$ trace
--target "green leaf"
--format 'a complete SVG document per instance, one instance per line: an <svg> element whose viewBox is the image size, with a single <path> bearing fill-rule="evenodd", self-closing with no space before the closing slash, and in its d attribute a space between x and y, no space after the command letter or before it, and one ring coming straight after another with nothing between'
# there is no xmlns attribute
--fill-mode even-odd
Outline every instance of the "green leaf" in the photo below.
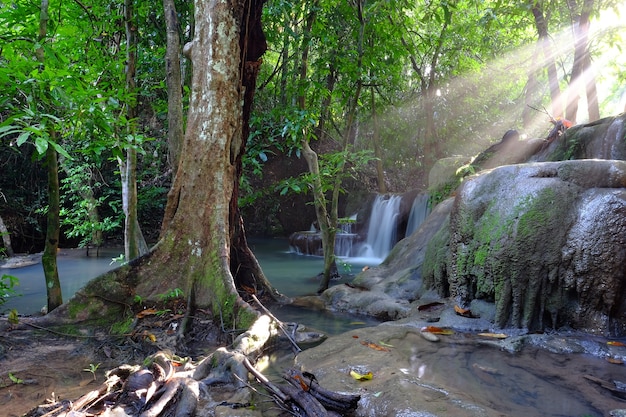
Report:
<svg viewBox="0 0 626 417"><path fill-rule="evenodd" d="M58 143L54 142L50 142L51 146L52 145L56 152L68 159L73 159L67 151L61 146Z"/></svg>
<svg viewBox="0 0 626 417"><path fill-rule="evenodd" d="M48 148L49 143L48 140L42 137L37 137L35 140L35 146L37 151L39 155L44 155Z"/></svg>
<svg viewBox="0 0 626 417"><path fill-rule="evenodd" d="M25 131L19 136L16 142L18 146L20 146L27 141L30 136L31 132L27 131Z"/></svg>

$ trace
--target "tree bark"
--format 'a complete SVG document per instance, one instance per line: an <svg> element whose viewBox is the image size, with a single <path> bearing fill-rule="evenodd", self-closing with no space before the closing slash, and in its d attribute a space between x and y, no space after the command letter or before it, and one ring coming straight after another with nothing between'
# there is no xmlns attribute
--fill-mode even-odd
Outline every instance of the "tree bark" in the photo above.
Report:
<svg viewBox="0 0 626 417"><path fill-rule="evenodd" d="M49 313L62 304L62 295L57 264L57 254L60 232L60 214L58 169L57 152L49 143L45 155L46 159L48 180L48 201L47 222L45 244L42 259L42 263L46 285L47 297L47 307ZM40 10L39 31L38 38L39 42L43 43L47 35L47 23L49 19L49 5L48 0L42 0ZM45 51L41 45L35 51L36 57L39 62L43 66L45 62ZM56 141L55 131L51 131L49 141Z"/></svg>
<svg viewBox="0 0 626 417"><path fill-rule="evenodd" d="M47 307L49 313L61 305L63 301L58 271L57 260L57 254L60 232L60 217L59 188L58 169L57 152L52 146L48 146L46 153L46 160L48 175L48 202L47 223L45 244L42 259L42 264L45 278L47 294Z"/></svg>
<svg viewBox="0 0 626 417"><path fill-rule="evenodd" d="M6 256L11 257L15 254L13 250L11 241L10 234L1 216L0 218L0 235L2 238L3 243L4 247L4 251Z"/></svg>
<svg viewBox="0 0 626 417"><path fill-rule="evenodd" d="M125 219L124 239L125 245L125 260L130 261L148 252L148 248L139 225L137 213L137 187L136 174L137 154L135 138L135 120L137 116L136 87L135 77L137 56L136 52L137 42L137 28L134 19L134 7L133 0L124 0L124 17L126 32L126 86L127 92L131 99L127 104L128 134L132 142L127 144L125 160L119 159L120 172L122 185L122 200Z"/></svg>
<svg viewBox="0 0 626 417"><path fill-rule="evenodd" d="M176 172L184 135L184 120L183 115L182 92L181 49L179 31L179 23L174 0L163 0L164 13L166 26L166 36L167 42L165 62L166 68L166 79L168 98L168 130L167 134L169 155L170 164L173 168L173 172Z"/></svg>

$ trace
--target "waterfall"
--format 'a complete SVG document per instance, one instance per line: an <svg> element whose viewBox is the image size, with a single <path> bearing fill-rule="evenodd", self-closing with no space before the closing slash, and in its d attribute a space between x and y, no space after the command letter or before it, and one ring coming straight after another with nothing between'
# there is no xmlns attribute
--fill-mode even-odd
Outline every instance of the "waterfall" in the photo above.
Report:
<svg viewBox="0 0 626 417"><path fill-rule="evenodd" d="M419 193L415 198L410 212L406 230L405 235L407 237L417 230L426 218L430 213L429 197L431 197L426 193Z"/></svg>
<svg viewBox="0 0 626 417"><path fill-rule="evenodd" d="M399 195L378 195L373 204L370 216L366 240L360 252L362 257L384 259L388 254L397 240L396 232L401 198Z"/></svg>
<svg viewBox="0 0 626 417"><path fill-rule="evenodd" d="M340 230L337 232L335 240L335 255L342 257L349 257L353 255L353 244L358 235L353 232L353 225L356 221L357 215L353 214L345 221L339 223Z"/></svg>

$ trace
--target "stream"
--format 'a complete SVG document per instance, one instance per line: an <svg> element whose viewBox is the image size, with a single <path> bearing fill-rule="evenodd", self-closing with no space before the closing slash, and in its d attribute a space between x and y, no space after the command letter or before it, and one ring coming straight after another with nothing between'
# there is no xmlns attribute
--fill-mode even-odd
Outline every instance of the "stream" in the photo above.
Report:
<svg viewBox="0 0 626 417"><path fill-rule="evenodd" d="M407 360L406 369L427 370L422 381L460 392L477 403L499 411L502 416L583 417L609 416L609 411L619 408L626 409L626 402L582 378L586 374L608 381L617 381L626 385L626 368L621 364L613 364L592 355L553 353L540 349L525 349L519 353L513 354L464 342L465 336L458 334L456 342L429 344L420 339L395 340L396 352ZM286 240L279 239L267 240L250 239L249 243L270 282L282 293L290 297L315 294L319 282L315 276L322 270L322 260L316 257L304 256L289 252ZM75 250L63 251L59 257L59 268L64 298L68 298L92 278L117 266L111 259L119 256L120 248L102 249L99 258L84 256L84 251ZM369 332L364 327L375 326L378 322L370 318L285 306L273 311L276 316L284 322L297 322L331 335L342 335L347 332ZM16 308L22 314L37 314L45 304L46 297L41 263L14 269L0 269L0 274L10 274L19 278L21 284L14 289L23 295L9 299L4 309ZM83 384L88 384L91 375L84 370L88 362L72 372L69 368L61 381L50 382L44 389L48 392L55 388L69 396L77 387L84 391ZM332 285L346 282L372 259L345 259L340 268L342 273L351 272L340 281L334 281ZM0 410L22 401L15 390L7 393L0 389ZM286 353L281 360L286 367L293 357ZM68 366L75 361L57 358Z"/></svg>

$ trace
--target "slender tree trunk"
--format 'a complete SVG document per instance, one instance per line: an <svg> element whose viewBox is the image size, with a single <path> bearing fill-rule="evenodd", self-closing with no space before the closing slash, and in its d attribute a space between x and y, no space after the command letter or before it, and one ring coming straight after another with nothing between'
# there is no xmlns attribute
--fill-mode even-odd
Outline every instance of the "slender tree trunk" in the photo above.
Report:
<svg viewBox="0 0 626 417"><path fill-rule="evenodd" d="M137 215L137 186L136 175L137 153L135 140L133 138L126 151L126 161L119 160L121 178L122 182L122 199L125 216L125 259L129 261L147 253L148 248L140 228ZM137 42L137 28L134 19L134 0L124 0L124 15L126 34L127 59L126 66L126 88L131 100L127 105L128 109L127 114L129 122L129 137L135 137L135 120L137 116L136 89L135 77L137 56L136 52Z"/></svg>
<svg viewBox="0 0 626 417"><path fill-rule="evenodd" d="M62 304L62 295L57 264L57 254L60 232L60 220L59 187L57 153L53 146L49 145L46 151L46 161L48 177L48 205L46 235L42 263L46 285L47 297L47 306L48 312L52 311ZM44 42L47 35L47 23L49 19L49 4L48 0L42 0L40 10L39 30L38 39L40 43ZM45 53L43 47L39 46L35 51L36 57L42 67L45 63ZM50 141L56 140L55 132L50 132Z"/></svg>
<svg viewBox="0 0 626 417"><path fill-rule="evenodd" d="M525 106L522 112L522 123L524 128L527 129L531 126L534 119L534 108L536 108L539 94L539 85L538 78L540 71L537 67L531 66L528 73L528 78L525 91ZM533 54L533 61L538 63L541 52L541 46L538 42Z"/></svg>
<svg viewBox="0 0 626 417"><path fill-rule="evenodd" d="M316 136L318 140L323 141L327 138L326 123L329 119L332 94L334 90L337 79L337 71L334 62L328 62L328 73L326 77L326 86L327 94L324 95L320 107L320 117L316 129Z"/></svg>
<svg viewBox="0 0 626 417"><path fill-rule="evenodd" d="M436 43L434 52L432 53L428 76L422 80L427 80L427 85L423 84L424 104L424 113L426 118L425 145L425 156L428 161L432 163L438 159L440 155L440 146L438 142L438 135L435 117L435 104L437 88L437 80L436 76L437 72L439 58L447 33L447 29L449 24L449 20L445 20Z"/></svg>
<svg viewBox="0 0 626 417"><path fill-rule="evenodd" d="M1 216L0 219L0 235L2 238L3 243L4 247L4 251L6 256L10 257L14 256L14 252L12 246L10 235L10 234Z"/></svg>
<svg viewBox="0 0 626 417"><path fill-rule="evenodd" d="M308 134L305 133L301 139L302 154L307 163L308 169L313 178L312 191L316 215L322 239L322 245L324 257L324 263L323 276L319 291L326 289L331 276L331 272L334 261L334 243L335 232L332 225L332 214L328 212L327 206L328 202L324 194L320 174L319 161L318 156L310 146ZM307 78L310 35L311 30L316 17L315 4L308 15L303 35L300 68L300 82L305 83ZM302 110L306 110L306 99L304 92L300 92L297 99L298 107Z"/></svg>
<svg viewBox="0 0 626 417"><path fill-rule="evenodd" d="M376 111L375 96L375 91L374 87L371 87L371 105L372 113L373 133L373 137L374 151L376 158L376 167L377 175L378 193L383 194L387 192L385 181L384 171L383 166L383 157L379 134L378 119Z"/></svg>
<svg viewBox="0 0 626 417"><path fill-rule="evenodd" d="M590 17L593 10L594 0L583 0L582 8L579 14L577 10L578 8L575 0L568 0L568 5L571 15L575 16L572 23L575 51L571 77L569 85L569 89L568 100L566 110L566 118L572 122L576 123L577 116L581 91L583 87L587 96L588 112L591 122L600 118L595 81L591 67L591 60L589 54L589 38Z"/></svg>
<svg viewBox="0 0 626 417"><path fill-rule="evenodd" d="M163 0L164 12L166 27L167 42L165 62L166 68L166 79L168 98L168 130L167 134L170 165L171 165L175 174L178 162L184 134L184 126L182 96L181 53L181 49L179 31L179 23L174 0Z"/></svg>
<svg viewBox="0 0 626 417"><path fill-rule="evenodd" d="M324 271L318 292L322 292L328 288L332 275L336 270L335 250L336 236L338 228L338 217L339 197L341 189L342 179L342 175L337 175L333 183L329 221L328 234L328 246L324 250ZM356 82L356 86L355 90L352 94L348 111L345 130L343 136L341 150L347 152L351 137L352 139L358 105L363 85L362 77L359 76ZM357 70L361 71L364 51L364 36L366 21L363 12L363 1L360 0L354 3L359 23L359 31L357 49ZM338 168L338 172L342 172L345 165L345 159L343 159Z"/></svg>
<svg viewBox="0 0 626 417"><path fill-rule="evenodd" d="M291 30L290 25L291 17L289 14L285 14L283 22L283 34L281 58L279 103L280 107L286 107L288 95L287 92L287 87L289 76L289 62L290 42L289 42Z"/></svg>
<svg viewBox="0 0 626 417"><path fill-rule="evenodd" d="M60 230L60 215L59 188L58 169L57 152L52 146L48 146L46 153L46 160L48 175L48 206L46 236L42 264L46 283L47 295L47 304L48 312L52 311L61 305L63 301L58 271L57 260L57 254L59 242Z"/></svg>
<svg viewBox="0 0 626 417"><path fill-rule="evenodd" d="M551 99L551 104L550 115L555 118L563 116L563 106L558 77L555 60L555 55L549 39L548 25L545 19L543 11L539 2L532 2L531 12L533 14L539 38L538 42L542 46L544 58L542 62L547 72Z"/></svg>

